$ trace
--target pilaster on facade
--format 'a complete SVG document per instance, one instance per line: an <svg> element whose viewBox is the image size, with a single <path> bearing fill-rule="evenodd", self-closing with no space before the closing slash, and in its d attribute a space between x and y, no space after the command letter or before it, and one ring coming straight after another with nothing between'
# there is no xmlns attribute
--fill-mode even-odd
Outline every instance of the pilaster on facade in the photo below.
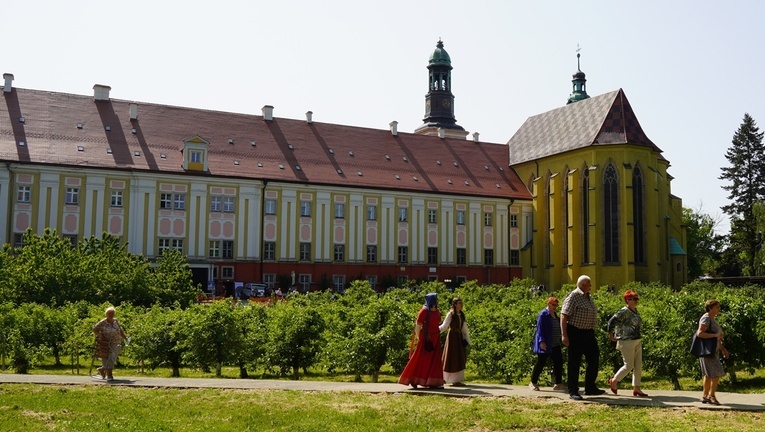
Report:
<svg viewBox="0 0 765 432"><path fill-rule="evenodd" d="M188 249L190 258L199 259L207 257L208 254L206 242L208 229L208 211L209 207L208 200L208 184L203 182L192 182L189 187L190 194L189 207L187 211L188 215L189 231L189 247Z"/></svg>
<svg viewBox="0 0 765 432"><path fill-rule="evenodd" d="M0 228L0 244L10 243L11 239L9 237L11 230L9 217L12 213L13 206L11 200L14 195L10 192L11 182L11 177L12 173L4 166L0 164L0 203L4 203L3 207L6 210L0 210Z"/></svg>
<svg viewBox="0 0 765 432"><path fill-rule="evenodd" d="M83 236L87 238L93 236L100 237L104 229L104 219L103 215L108 207L105 195L106 187L106 177L98 175L88 175L86 179L85 218Z"/></svg>
<svg viewBox="0 0 765 432"><path fill-rule="evenodd" d="M37 224L38 234L43 234L45 228L50 227L57 229L60 227L57 217L59 210L61 204L59 200L60 175L57 173L43 172L40 174L39 191L38 214L38 222Z"/></svg>

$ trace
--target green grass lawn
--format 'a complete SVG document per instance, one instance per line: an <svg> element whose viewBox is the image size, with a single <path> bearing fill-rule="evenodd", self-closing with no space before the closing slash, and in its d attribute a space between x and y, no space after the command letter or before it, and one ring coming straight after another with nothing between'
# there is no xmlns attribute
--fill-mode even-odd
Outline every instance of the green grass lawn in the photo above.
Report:
<svg viewBox="0 0 765 432"><path fill-rule="evenodd" d="M763 413L704 410L694 408L674 409L627 407L576 403L546 398L451 398L434 395L421 396L402 394L328 393L267 390L250 391L209 389L149 389L112 386L70 386L2 384L0 388L0 431L85 431L104 430L127 431L243 431L251 430L300 431L470 431L521 430L552 431L602 430L635 431L677 431L700 430L741 431L762 429Z"/></svg>
<svg viewBox="0 0 765 432"><path fill-rule="evenodd" d="M0 384L0 431L81 431L104 430L133 431L229 431L274 430L335 432L340 431L417 431L421 430L480 431L512 430L559 431L598 430L639 431L678 431L699 430L741 431L762 430L763 412L733 412L692 408L673 409L574 403L554 398L451 398L435 395L296 392L273 390L157 389L110 386L71 386ZM755 374L739 373L735 387L726 376L721 382L720 392L765 393L765 370L758 370ZM170 377L170 369L141 370L134 365L124 365L115 370L115 376ZM301 380L353 382L352 376L310 370ZM32 374L78 374L72 367L43 365L32 370ZM671 389L670 382L644 376L643 389ZM214 378L215 374L193 369L181 369L184 378ZM685 377L681 382L684 390L701 391L701 381ZM239 368L225 367L221 378L238 379ZM378 382L395 382L399 377L386 369ZM251 379L279 377L259 371L250 372ZM468 373L467 382L498 383L480 379ZM87 375L89 363L80 367L79 375Z"/></svg>

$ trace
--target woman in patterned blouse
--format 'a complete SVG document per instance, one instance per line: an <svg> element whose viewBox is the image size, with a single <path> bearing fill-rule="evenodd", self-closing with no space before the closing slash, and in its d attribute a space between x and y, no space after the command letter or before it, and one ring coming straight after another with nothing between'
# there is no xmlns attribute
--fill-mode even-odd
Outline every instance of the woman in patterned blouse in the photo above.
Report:
<svg viewBox="0 0 765 432"><path fill-rule="evenodd" d="M114 307L108 307L105 311L105 318L101 320L93 327L93 331L98 339L99 343L104 349L99 349L96 355L102 358L102 366L97 369L102 379L106 379L113 382L113 371L119 352L120 344L122 340L127 338L118 321L114 318L116 311Z"/></svg>
<svg viewBox="0 0 765 432"><path fill-rule="evenodd" d="M615 313L608 321L608 338L616 342L616 347L622 354L624 364L608 382L612 393L617 394L618 384L629 372L633 371L632 383L633 387L633 396L646 397L647 395L640 390L642 366L641 321L637 308L639 297L637 292L628 289L623 296L626 306Z"/></svg>

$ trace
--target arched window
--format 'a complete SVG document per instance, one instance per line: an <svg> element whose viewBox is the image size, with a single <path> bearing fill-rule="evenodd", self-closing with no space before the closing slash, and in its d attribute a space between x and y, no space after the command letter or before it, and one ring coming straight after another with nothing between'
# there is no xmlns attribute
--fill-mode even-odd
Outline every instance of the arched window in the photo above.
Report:
<svg viewBox="0 0 765 432"><path fill-rule="evenodd" d="M611 163L605 169L603 179L603 196L604 218L604 259L605 263L619 263L619 233L618 188L618 179L616 170Z"/></svg>
<svg viewBox="0 0 765 432"><path fill-rule="evenodd" d="M589 226L590 222L589 213L589 170L587 166L584 166L582 176L581 198L582 208L581 212L582 218L582 263L590 263L590 256L589 252L590 248L589 241Z"/></svg>
<svg viewBox="0 0 765 432"><path fill-rule="evenodd" d="M568 174L568 166L564 168L565 175L563 181L563 187L561 197L561 202L563 218L562 229L562 235L561 239L562 241L563 263L564 266L569 264L568 237L569 217L568 194L569 177Z"/></svg>
<svg viewBox="0 0 765 432"><path fill-rule="evenodd" d="M633 213L632 217L633 223L633 239L634 259L635 263L646 263L645 230L644 209L645 203L642 173L639 166L635 166L632 173L632 195Z"/></svg>
<svg viewBox="0 0 765 432"><path fill-rule="evenodd" d="M545 246L546 266L549 267L552 265L552 249L551 240L553 224L552 218L553 200L554 198L551 186L552 181L552 177L549 172L546 178L545 187L546 209L546 215Z"/></svg>

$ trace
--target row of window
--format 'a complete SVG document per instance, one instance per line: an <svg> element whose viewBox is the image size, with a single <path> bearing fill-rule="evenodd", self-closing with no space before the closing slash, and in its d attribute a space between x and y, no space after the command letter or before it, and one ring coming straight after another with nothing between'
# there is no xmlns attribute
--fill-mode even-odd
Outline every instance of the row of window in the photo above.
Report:
<svg viewBox="0 0 765 432"><path fill-rule="evenodd" d="M299 244L299 261L311 262L311 254L312 244L308 242L304 242ZM265 242L264 247L264 260L268 261L272 261L276 260L276 242ZM341 244L335 244L333 250L333 262L345 262L345 245ZM366 262L375 263L378 261L378 253L376 245L366 245ZM397 252L397 262L403 264L409 263L409 250L408 246L399 246ZM429 247L427 251L427 264L438 264L438 247ZM456 248L456 265L466 265L466 248ZM494 253L493 249L484 249L484 265L494 265ZM520 252L517 250L511 250L511 265L520 265Z"/></svg>
<svg viewBox="0 0 765 432"><path fill-rule="evenodd" d="M300 201L300 217L312 217L312 201ZM275 199L265 199L265 215L276 215L276 210L277 204ZM366 219L370 221L377 221L377 205L366 205ZM345 218L345 203L335 203L334 208L334 218L341 219ZM398 207L398 222L408 222L409 209L405 207ZM455 215L457 225L465 225L466 215L464 210L456 210ZM438 223L437 209L428 209L428 223L433 224ZM493 213L484 213L484 226L493 226ZM517 227L517 215L511 215L511 227Z"/></svg>
<svg viewBox="0 0 765 432"><path fill-rule="evenodd" d="M160 193L160 209L173 210L185 210L186 193ZM235 197L226 196L211 196L210 201L210 212L234 212ZM79 188L68 187L65 194L65 205L79 205ZM31 186L18 186L17 201L23 203L31 203ZM123 207L123 190L112 190L110 203L111 207ZM300 217L311 217L312 202L308 201L300 201ZM265 199L265 215L276 215L276 199ZM340 219L345 218L345 203L336 203L334 209L334 217ZM377 220L377 205L368 205L366 213L367 220L373 221ZM408 222L408 208L398 207L398 222ZM428 223L437 224L437 209L428 209ZM457 225L465 225L465 211L459 210L455 212ZM493 226L493 213L484 213L484 226ZM510 215L511 227L517 227L517 215Z"/></svg>

